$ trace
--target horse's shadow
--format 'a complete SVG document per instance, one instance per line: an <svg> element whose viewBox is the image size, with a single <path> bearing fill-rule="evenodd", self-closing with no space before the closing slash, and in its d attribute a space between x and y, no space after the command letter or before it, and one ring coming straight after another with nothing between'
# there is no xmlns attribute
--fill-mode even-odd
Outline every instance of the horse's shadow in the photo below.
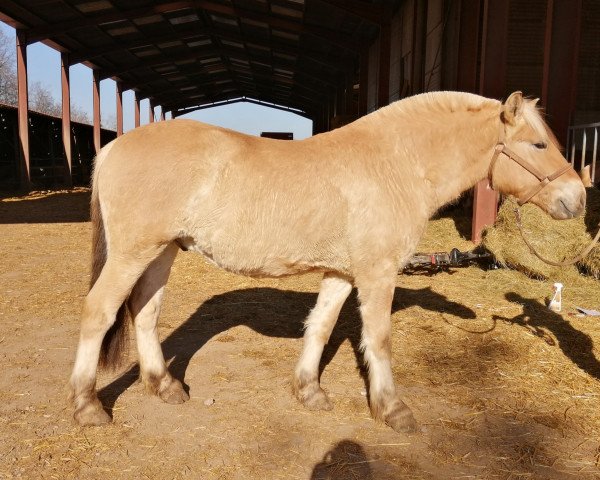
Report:
<svg viewBox="0 0 600 480"><path fill-rule="evenodd" d="M236 326L245 325L260 334L272 337L285 338L300 338L303 334L303 321L316 302L317 294L264 288L242 289L218 295L206 301L182 324L171 333L162 343L162 348L165 358L170 361L169 370L174 377L183 381L189 363L194 354L213 337ZM366 373L360 347L361 325L356 291L353 291L342 310L338 321L324 350L320 365L320 372L329 364L344 341L348 339L354 351L361 374L366 382ZM475 312L461 304L452 301L428 288L418 289L396 288L391 312L396 312L415 305L429 310L449 313L467 319L476 317ZM117 398L139 378L139 366L135 365L98 392L99 397L107 410L111 412Z"/></svg>
<svg viewBox="0 0 600 480"><path fill-rule="evenodd" d="M550 310L544 305L538 301L523 297L515 292L509 292L504 296L508 301L522 305L523 309L522 313L512 318L496 316L492 318L521 326L529 330L532 334L541 338L550 345L555 345L555 341L547 332L552 332L565 356L581 369L596 378L600 380L600 362L595 356L593 350L593 341L588 335L576 329L560 315Z"/></svg>

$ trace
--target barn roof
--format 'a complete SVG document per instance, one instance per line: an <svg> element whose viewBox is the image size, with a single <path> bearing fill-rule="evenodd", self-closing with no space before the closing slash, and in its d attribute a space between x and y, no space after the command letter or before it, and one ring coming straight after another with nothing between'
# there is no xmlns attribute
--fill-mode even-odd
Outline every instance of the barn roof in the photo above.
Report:
<svg viewBox="0 0 600 480"><path fill-rule="evenodd" d="M82 63L99 70L101 78L113 78L122 82L124 89L132 89L175 115L216 104L247 99L284 106L310 116L334 94L336 87L355 81L360 54L377 36L382 19L389 18L398 1L370 0L94 0L3 0L0 7L0 19L25 31L28 44L40 41L69 54L70 64Z"/></svg>

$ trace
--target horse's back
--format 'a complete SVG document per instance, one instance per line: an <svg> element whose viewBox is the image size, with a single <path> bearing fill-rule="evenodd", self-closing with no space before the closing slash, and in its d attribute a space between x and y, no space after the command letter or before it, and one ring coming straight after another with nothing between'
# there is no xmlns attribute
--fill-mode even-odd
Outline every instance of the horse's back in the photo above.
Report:
<svg viewBox="0 0 600 480"><path fill-rule="evenodd" d="M98 176L97 185L109 223L127 224L128 234L123 235L122 248L139 239L132 238L143 232L143 238L151 242L164 242L177 238L189 249L199 251L226 269L256 275L284 275L317 268L327 269L333 262L340 271L347 269L348 261L344 238L346 232L347 210L346 200L332 180L330 167L319 161L310 142L290 142L257 138L192 121L183 120L158 123L134 130L116 141ZM122 226L116 224L114 230L123 231Z"/></svg>

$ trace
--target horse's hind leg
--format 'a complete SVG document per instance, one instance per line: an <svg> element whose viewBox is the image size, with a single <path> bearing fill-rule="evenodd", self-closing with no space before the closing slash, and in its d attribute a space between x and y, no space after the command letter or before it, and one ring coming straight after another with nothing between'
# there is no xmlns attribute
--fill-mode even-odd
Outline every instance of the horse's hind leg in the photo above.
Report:
<svg viewBox="0 0 600 480"><path fill-rule="evenodd" d="M319 365L324 347L328 341L341 309L352 288L351 284L347 279L331 274L325 274L321 286L316 305L309 315L305 323L304 345L302 354L296 367L293 382L293 388L296 396L307 408L315 410L330 410L332 406L326 394L319 385Z"/></svg>
<svg viewBox="0 0 600 480"><path fill-rule="evenodd" d="M361 315L363 323L362 347L369 372L369 395L371 412L376 419L383 421L397 431L402 432L410 432L416 430L416 423L411 411L399 397L396 390L391 367L391 308L395 286L396 270L390 266L387 270L383 267L375 271L355 279L359 297Z"/></svg>
<svg viewBox="0 0 600 480"><path fill-rule="evenodd" d="M128 306L134 322L139 359L141 379L148 389L167 403L176 404L182 403L190 398L179 381L173 378L166 368L164 357L162 352L157 329L157 322L159 315L165 286L169 276L171 267L178 251L177 245L171 243L161 255L152 262L134 287L128 301Z"/></svg>
<svg viewBox="0 0 600 480"><path fill-rule="evenodd" d="M71 392L71 397L75 407L75 420L82 425L97 425L109 422L111 418L104 410L95 390L96 374L102 342L106 333L115 321L117 312L125 301L134 285L154 256L118 257L109 255L100 275L85 299L82 318L80 337L73 371L70 382Z"/></svg>

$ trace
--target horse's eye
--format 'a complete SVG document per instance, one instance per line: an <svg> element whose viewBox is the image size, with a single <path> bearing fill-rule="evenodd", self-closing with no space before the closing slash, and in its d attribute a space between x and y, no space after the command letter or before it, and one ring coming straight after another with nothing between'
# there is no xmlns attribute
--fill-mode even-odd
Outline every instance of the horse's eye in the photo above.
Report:
<svg viewBox="0 0 600 480"><path fill-rule="evenodd" d="M547 148L547 144L544 142L534 143L534 147L541 150L541 149L545 149Z"/></svg>

